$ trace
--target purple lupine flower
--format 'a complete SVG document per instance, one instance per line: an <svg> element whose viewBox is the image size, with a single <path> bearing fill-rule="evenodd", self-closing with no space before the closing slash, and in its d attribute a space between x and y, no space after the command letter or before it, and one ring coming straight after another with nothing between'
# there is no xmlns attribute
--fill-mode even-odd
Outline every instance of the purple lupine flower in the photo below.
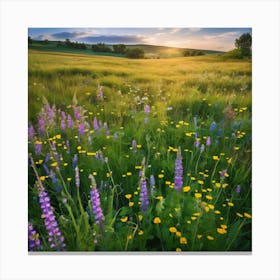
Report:
<svg viewBox="0 0 280 280"><path fill-rule="evenodd" d="M198 148L200 144L200 139L198 138L196 138L195 143L195 147Z"/></svg>
<svg viewBox="0 0 280 280"><path fill-rule="evenodd" d="M98 83L98 96L100 100L104 100L103 91L102 92L102 88Z"/></svg>
<svg viewBox="0 0 280 280"><path fill-rule="evenodd" d="M74 107L74 115L75 119L80 120L81 116L79 111L80 107Z"/></svg>
<svg viewBox="0 0 280 280"><path fill-rule="evenodd" d="M226 168L224 171L223 169L220 173L220 177L223 178L224 178L226 173L227 173L227 172Z"/></svg>
<svg viewBox="0 0 280 280"><path fill-rule="evenodd" d="M45 161L46 164L50 159L51 156L50 153L47 153L44 161Z"/></svg>
<svg viewBox="0 0 280 280"><path fill-rule="evenodd" d="M85 131L84 133L84 126L81 122L78 127L79 133L80 135L84 135Z"/></svg>
<svg viewBox="0 0 280 280"><path fill-rule="evenodd" d="M39 190L39 200L40 204L43 214L44 221L47 233L48 233L48 241L50 244L50 248L59 251L65 251L65 247L64 238L60 230L55 216L53 212L53 208L50 203L50 199L47 193L44 189L40 189L42 190Z"/></svg>
<svg viewBox="0 0 280 280"><path fill-rule="evenodd" d="M151 195L153 195L155 191L155 179L154 175L150 175L150 181L151 191Z"/></svg>
<svg viewBox="0 0 280 280"><path fill-rule="evenodd" d="M78 158L77 154L74 154L73 158L72 159L72 167L75 169L77 165Z"/></svg>
<svg viewBox="0 0 280 280"><path fill-rule="evenodd" d="M216 127L216 122L212 122L209 129L211 133L212 132L213 132Z"/></svg>
<svg viewBox="0 0 280 280"><path fill-rule="evenodd" d="M58 180L57 179L53 170L51 170L49 174L49 176L51 179L53 184L56 184Z"/></svg>
<svg viewBox="0 0 280 280"><path fill-rule="evenodd" d="M36 141L34 145L35 147L34 146L35 150L35 154L37 155L40 155L41 154L42 146L42 142L38 141Z"/></svg>
<svg viewBox="0 0 280 280"><path fill-rule="evenodd" d="M77 188L81 187L80 186L80 182L79 169L77 165L75 168L75 183Z"/></svg>
<svg viewBox="0 0 280 280"><path fill-rule="evenodd" d="M144 173L140 181L141 182L140 199L139 199L141 203L143 213L144 212L148 211L147 210L147 206L148 208L149 202L148 193L146 180L144 176Z"/></svg>
<svg viewBox="0 0 280 280"><path fill-rule="evenodd" d="M94 117L93 126L95 131L97 131L99 128L98 122L96 117Z"/></svg>
<svg viewBox="0 0 280 280"><path fill-rule="evenodd" d="M178 191L179 190L182 188L183 184L183 169L182 162L181 149L179 146L175 163L175 174L174 185L174 189Z"/></svg>
<svg viewBox="0 0 280 280"><path fill-rule="evenodd" d="M95 180L93 176L91 174L89 177L92 181L91 191L90 192L90 198L92 209L93 214L95 219L96 224L98 224L101 226L102 226L105 219L101 208L100 197L98 189L97 189Z"/></svg>
<svg viewBox="0 0 280 280"><path fill-rule="evenodd" d="M70 154L71 153L70 149L70 145L69 140L66 140L65 144L67 148L67 153Z"/></svg>
<svg viewBox="0 0 280 280"><path fill-rule="evenodd" d="M28 139L30 140L34 137L35 131L33 125L30 125L28 128Z"/></svg>
<svg viewBox="0 0 280 280"><path fill-rule="evenodd" d="M44 163L43 166L44 169L46 174L49 175L50 173L50 171L47 165Z"/></svg>
<svg viewBox="0 0 280 280"><path fill-rule="evenodd" d="M40 243L39 235L35 229L34 229L32 224L30 223L28 223L28 251L35 251L39 249L40 249L41 241Z"/></svg>
<svg viewBox="0 0 280 280"><path fill-rule="evenodd" d="M66 119L66 113L63 111L61 111L61 117L62 119Z"/></svg>
<svg viewBox="0 0 280 280"><path fill-rule="evenodd" d="M65 119L62 119L60 122L60 126L61 130L65 130L66 128L66 124Z"/></svg>
<svg viewBox="0 0 280 280"><path fill-rule="evenodd" d="M206 146L210 146L211 144L211 139L209 135L206 140Z"/></svg>
<svg viewBox="0 0 280 280"><path fill-rule="evenodd" d="M149 114L151 111L150 105L145 105L144 108L144 112L145 114Z"/></svg>
<svg viewBox="0 0 280 280"><path fill-rule="evenodd" d="M39 119L38 121L38 125L39 129L38 127L39 133L43 134L45 131L45 121L43 119Z"/></svg>
<svg viewBox="0 0 280 280"><path fill-rule="evenodd" d="M137 144L136 140L134 138L132 141L132 148L136 148Z"/></svg>
<svg viewBox="0 0 280 280"><path fill-rule="evenodd" d="M68 114L67 119L67 124L68 128L71 128L69 129L73 128L74 123L73 122L72 118L70 114Z"/></svg>
<svg viewBox="0 0 280 280"><path fill-rule="evenodd" d="M236 190L235 190L237 194L238 192L238 195L241 191L241 186L239 185L237 185Z"/></svg>

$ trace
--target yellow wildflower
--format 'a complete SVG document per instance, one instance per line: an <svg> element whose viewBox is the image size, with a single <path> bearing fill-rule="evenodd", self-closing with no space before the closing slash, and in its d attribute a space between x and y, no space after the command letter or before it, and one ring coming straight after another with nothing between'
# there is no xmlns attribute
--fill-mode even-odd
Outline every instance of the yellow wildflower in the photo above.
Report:
<svg viewBox="0 0 280 280"><path fill-rule="evenodd" d="M128 218L126 215L125 217L121 218L121 222L127 222Z"/></svg>
<svg viewBox="0 0 280 280"><path fill-rule="evenodd" d="M207 239L212 241L213 239L214 241L214 237L210 236L209 234L207 237Z"/></svg>
<svg viewBox="0 0 280 280"><path fill-rule="evenodd" d="M170 227L169 230L172 234L173 233L177 232L177 231L176 227Z"/></svg>
<svg viewBox="0 0 280 280"><path fill-rule="evenodd" d="M181 237L180 240L180 244L187 244L187 240L186 237Z"/></svg>
<svg viewBox="0 0 280 280"><path fill-rule="evenodd" d="M195 193L195 197L199 199L200 198L202 197L202 194L200 193Z"/></svg>
<svg viewBox="0 0 280 280"><path fill-rule="evenodd" d="M155 217L153 221L154 224L160 224L161 223L161 219L159 217Z"/></svg>
<svg viewBox="0 0 280 280"><path fill-rule="evenodd" d="M129 199L133 196L131 194L127 194L124 196L128 199Z"/></svg>
<svg viewBox="0 0 280 280"><path fill-rule="evenodd" d="M183 192L187 192L190 191L191 187L190 186L186 186L184 187L183 188Z"/></svg>
<svg viewBox="0 0 280 280"><path fill-rule="evenodd" d="M251 219L253 217L248 213L244 212L244 217Z"/></svg>

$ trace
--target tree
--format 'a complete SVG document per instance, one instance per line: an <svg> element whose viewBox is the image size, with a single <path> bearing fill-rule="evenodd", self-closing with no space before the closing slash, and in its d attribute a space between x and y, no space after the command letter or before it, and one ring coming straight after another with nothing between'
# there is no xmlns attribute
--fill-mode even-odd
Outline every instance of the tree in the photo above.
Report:
<svg viewBox="0 0 280 280"><path fill-rule="evenodd" d="M33 41L31 37L29 35L28 37L28 44L32 44Z"/></svg>
<svg viewBox="0 0 280 280"><path fill-rule="evenodd" d="M105 45L104 43L97 43L99 44L92 45L92 51L95 52L110 52L112 51L110 47Z"/></svg>
<svg viewBox="0 0 280 280"><path fill-rule="evenodd" d="M124 54L125 54L126 50L126 46L123 44L115 44L117 45L113 45L113 49L115 53Z"/></svg>
<svg viewBox="0 0 280 280"><path fill-rule="evenodd" d="M144 58L144 54L145 54L143 49L139 48L130 48L132 49L127 49L126 54L127 57L130 58L138 58L136 59Z"/></svg>
<svg viewBox="0 0 280 280"><path fill-rule="evenodd" d="M251 51L252 41L252 37L250 33L245 33L240 36L240 37L235 40L235 47L240 50L243 56L247 56L251 57Z"/></svg>

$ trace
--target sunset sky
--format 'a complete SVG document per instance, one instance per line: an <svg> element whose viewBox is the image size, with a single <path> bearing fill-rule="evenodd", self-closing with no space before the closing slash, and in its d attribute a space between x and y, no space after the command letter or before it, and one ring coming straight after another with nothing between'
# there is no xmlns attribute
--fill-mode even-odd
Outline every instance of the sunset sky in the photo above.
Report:
<svg viewBox="0 0 280 280"><path fill-rule="evenodd" d="M45 40L58 40L63 41L67 38L73 41L82 42L92 44L103 42L109 44L117 44L121 43L126 44L145 44L165 46L211 50L227 51L233 49L235 39L244 33L252 33L252 28L29 28L28 34L32 39Z"/></svg>

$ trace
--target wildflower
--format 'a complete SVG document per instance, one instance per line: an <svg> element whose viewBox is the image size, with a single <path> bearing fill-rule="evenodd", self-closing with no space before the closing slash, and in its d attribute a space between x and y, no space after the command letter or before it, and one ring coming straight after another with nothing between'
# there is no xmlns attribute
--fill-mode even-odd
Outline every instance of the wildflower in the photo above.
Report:
<svg viewBox="0 0 280 280"><path fill-rule="evenodd" d="M237 185L236 190L235 190L237 194L238 192L238 195L241 191L241 186L239 185Z"/></svg>
<svg viewBox="0 0 280 280"><path fill-rule="evenodd" d="M226 168L224 171L223 169L220 173L220 177L223 178L228 175L227 172Z"/></svg>
<svg viewBox="0 0 280 280"><path fill-rule="evenodd" d="M73 121L71 115L68 114L67 119L67 124L68 128L71 128L69 129L73 128Z"/></svg>
<svg viewBox="0 0 280 280"><path fill-rule="evenodd" d="M41 208L43 213L42 217L44 218L45 227L48 234L48 241L50 244L50 248L55 249L58 251L64 251L65 249L64 237L62 235L57 222L55 216L53 212L53 209L50 203L50 199L47 193L44 189L40 189L42 190L39 190L39 200Z"/></svg>
<svg viewBox="0 0 280 280"><path fill-rule="evenodd" d="M187 192L190 191L191 187L190 186L186 186L183 188L183 192Z"/></svg>
<svg viewBox="0 0 280 280"><path fill-rule="evenodd" d="M33 126L32 125L28 127L28 139L30 140L34 137L35 131Z"/></svg>
<svg viewBox="0 0 280 280"><path fill-rule="evenodd" d="M171 233L176 233L177 231L176 227L170 227L169 230Z"/></svg>
<svg viewBox="0 0 280 280"><path fill-rule="evenodd" d="M214 240L214 237L213 237L209 235L208 234L207 239L211 241Z"/></svg>
<svg viewBox="0 0 280 280"><path fill-rule="evenodd" d="M72 167L75 169L77 165L78 158L77 154L74 154L72 161Z"/></svg>
<svg viewBox="0 0 280 280"><path fill-rule="evenodd" d="M143 217L142 215L138 215L138 218L140 222L142 221Z"/></svg>
<svg viewBox="0 0 280 280"><path fill-rule="evenodd" d="M253 217L248 213L244 212L244 217L251 219Z"/></svg>
<svg viewBox="0 0 280 280"><path fill-rule="evenodd" d="M42 142L38 141L36 141L35 144L35 153L36 155L40 155L41 154L42 146Z"/></svg>
<svg viewBox="0 0 280 280"><path fill-rule="evenodd" d="M196 138L195 143L195 147L198 148L200 144L200 139L198 138Z"/></svg>
<svg viewBox="0 0 280 280"><path fill-rule="evenodd" d="M74 113L75 119L80 120L81 116L80 117L80 112L79 111L80 107L74 107Z"/></svg>
<svg viewBox="0 0 280 280"><path fill-rule="evenodd" d="M187 244L187 239L185 237L181 237L180 240L180 244Z"/></svg>
<svg viewBox="0 0 280 280"><path fill-rule="evenodd" d="M183 250L180 248L176 248L176 252L181 252Z"/></svg>
<svg viewBox="0 0 280 280"><path fill-rule="evenodd" d="M28 223L28 250L30 251L34 251L40 248L41 242L40 244L39 234L34 229L32 224L30 223Z"/></svg>
<svg viewBox="0 0 280 280"><path fill-rule="evenodd" d="M212 132L213 132L216 127L216 122L212 122L209 129L211 133Z"/></svg>
<svg viewBox="0 0 280 280"><path fill-rule="evenodd" d="M84 135L84 126L81 122L78 127L79 133L80 135Z"/></svg>
<svg viewBox="0 0 280 280"><path fill-rule="evenodd" d="M177 231L176 234L177 237L181 237L182 233L179 231Z"/></svg>
<svg viewBox="0 0 280 280"><path fill-rule="evenodd" d="M75 181L76 187L80 188L78 187L80 187L80 182L79 169L77 165L75 168Z"/></svg>
<svg viewBox="0 0 280 280"><path fill-rule="evenodd" d="M103 92L102 89L102 85L101 87L98 83L98 97L102 102L104 99Z"/></svg>
<svg viewBox="0 0 280 280"><path fill-rule="evenodd" d="M211 139L209 135L206 140L206 146L210 146L211 144Z"/></svg>
<svg viewBox="0 0 280 280"><path fill-rule="evenodd" d="M227 230L223 228L217 228L217 232L220 234L226 234L227 232Z"/></svg>
<svg viewBox="0 0 280 280"><path fill-rule="evenodd" d="M66 128L66 123L64 119L63 118L60 122L60 126L61 130L65 130Z"/></svg>
<svg viewBox="0 0 280 280"><path fill-rule="evenodd" d="M45 131L45 121L43 119L39 119L38 121L39 133L43 134Z"/></svg>
<svg viewBox="0 0 280 280"><path fill-rule="evenodd" d="M141 179L141 185L140 196L140 200L142 207L142 211L145 212L147 211L147 208L149 204L148 193L147 189L146 180L143 175L143 177Z"/></svg>
<svg viewBox="0 0 280 280"><path fill-rule="evenodd" d="M90 199L92 208L93 216L94 214L96 224L100 224L102 226L105 219L101 208L100 197L98 189L96 187L96 183L94 178L93 175L90 175L89 177L92 181L91 189L90 194Z"/></svg>
<svg viewBox="0 0 280 280"><path fill-rule="evenodd" d="M129 202L129 207L132 207L134 204L134 202Z"/></svg>
<svg viewBox="0 0 280 280"><path fill-rule="evenodd" d="M160 178L160 179L164 177L164 174L160 174L159 173L158 178Z"/></svg>
<svg viewBox="0 0 280 280"><path fill-rule="evenodd" d="M199 199L200 198L202 197L202 194L200 193L195 193L195 197Z"/></svg>
<svg viewBox="0 0 280 280"><path fill-rule="evenodd" d="M94 117L93 126L95 131L97 131L99 128L98 122L96 117Z"/></svg>
<svg viewBox="0 0 280 280"><path fill-rule="evenodd" d="M136 148L137 144L136 140L134 138L132 141L132 148Z"/></svg>
<svg viewBox="0 0 280 280"><path fill-rule="evenodd" d="M144 231L143 230L139 230L138 235L143 235Z"/></svg>
<svg viewBox="0 0 280 280"><path fill-rule="evenodd" d="M159 217L155 217L153 221L154 224L160 224L161 223L161 219Z"/></svg>
<svg viewBox="0 0 280 280"><path fill-rule="evenodd" d="M234 205L232 202L228 202L228 206L231 207L235 206Z"/></svg>
<svg viewBox="0 0 280 280"><path fill-rule="evenodd" d="M133 196L131 194L127 194L124 196L128 199L129 199Z"/></svg>
<svg viewBox="0 0 280 280"><path fill-rule="evenodd" d="M128 218L126 215L125 217L121 218L121 222L127 222Z"/></svg>
<svg viewBox="0 0 280 280"><path fill-rule="evenodd" d="M146 105L145 104L144 109L145 114L149 114L151 111L150 105Z"/></svg>
<svg viewBox="0 0 280 280"><path fill-rule="evenodd" d="M218 161L219 159L219 157L214 155L213 157L212 155L213 160Z"/></svg>
<svg viewBox="0 0 280 280"><path fill-rule="evenodd" d="M174 185L174 189L178 191L179 190L182 188L183 182L183 171L182 162L181 149L179 146L176 159L175 164L175 174Z"/></svg>

